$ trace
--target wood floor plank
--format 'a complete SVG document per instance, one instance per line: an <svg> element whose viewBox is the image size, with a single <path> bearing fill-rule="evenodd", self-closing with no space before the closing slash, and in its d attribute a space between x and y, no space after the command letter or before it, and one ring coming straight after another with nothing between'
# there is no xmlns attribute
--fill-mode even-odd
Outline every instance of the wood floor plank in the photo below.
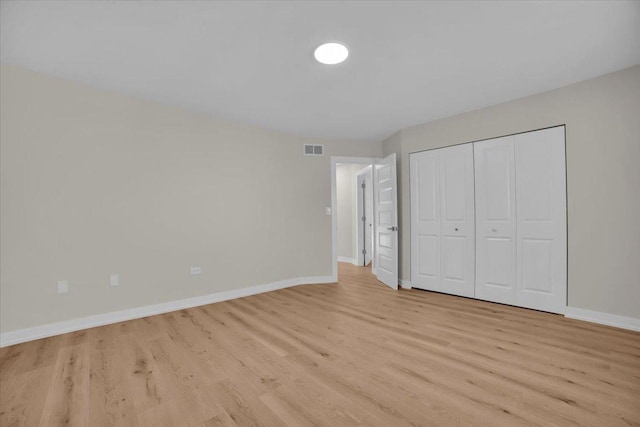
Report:
<svg viewBox="0 0 640 427"><path fill-rule="evenodd" d="M31 370L22 374L17 375L0 382L0 426L38 426L41 417L48 391L48 386L51 381L53 371L53 367L49 366L35 370Z"/></svg>
<svg viewBox="0 0 640 427"><path fill-rule="evenodd" d="M118 337L127 332L128 328L124 328L120 325L110 325L105 327L88 330L90 372L89 391L89 419L100 425L138 427L138 422L136 410L130 389L127 383L127 369L122 363L123 358L122 351Z"/></svg>
<svg viewBox="0 0 640 427"><path fill-rule="evenodd" d="M153 426L488 426L640 426L640 333L569 319L553 314L418 290L394 291L376 281L369 269L340 263L338 284L302 286L67 334L0 349L0 425Z"/></svg>
<svg viewBox="0 0 640 427"><path fill-rule="evenodd" d="M84 344L67 346L59 350L53 372L53 376L47 392L47 396L40 422L44 426L77 425L89 425L90 406L89 401L89 389L90 379L88 345ZM74 340L75 336L70 338Z"/></svg>

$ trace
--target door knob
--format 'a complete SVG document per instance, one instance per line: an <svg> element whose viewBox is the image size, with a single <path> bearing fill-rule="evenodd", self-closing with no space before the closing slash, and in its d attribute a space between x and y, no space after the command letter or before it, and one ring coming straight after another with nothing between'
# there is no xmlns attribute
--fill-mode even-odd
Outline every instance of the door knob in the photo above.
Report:
<svg viewBox="0 0 640 427"><path fill-rule="evenodd" d="M497 232L497 229L493 228L492 231L492 232L496 233L494 232Z"/></svg>
<svg viewBox="0 0 640 427"><path fill-rule="evenodd" d="M455 227L455 231L458 231L460 229L456 228Z"/></svg>
<svg viewBox="0 0 640 427"><path fill-rule="evenodd" d="M394 226L386 228L391 231L398 231L398 227Z"/></svg>

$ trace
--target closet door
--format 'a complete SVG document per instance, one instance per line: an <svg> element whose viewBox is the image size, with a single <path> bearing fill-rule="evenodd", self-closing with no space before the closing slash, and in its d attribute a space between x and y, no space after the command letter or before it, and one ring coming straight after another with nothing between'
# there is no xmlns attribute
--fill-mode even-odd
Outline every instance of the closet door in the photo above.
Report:
<svg viewBox="0 0 640 427"><path fill-rule="evenodd" d="M445 148L439 150L441 202L441 222L440 226L441 256L441 275L440 288L441 292L469 297L473 297L475 293L475 254L474 193L473 158L473 144L464 144L457 146Z"/></svg>
<svg viewBox="0 0 640 427"><path fill-rule="evenodd" d="M438 149L410 154L411 225L411 278L412 286L428 290L438 291L440 287L440 224L441 218L440 195L440 185L439 178L440 174Z"/></svg>
<svg viewBox="0 0 640 427"><path fill-rule="evenodd" d="M474 260L475 233L474 220L473 159L473 149L471 143L457 146L416 153L410 156L412 239L412 258L411 262L412 286L428 290L473 297L475 289Z"/></svg>
<svg viewBox="0 0 640 427"><path fill-rule="evenodd" d="M566 187L564 126L516 135L514 144L516 168L517 218L517 282L516 305L541 310L564 314L566 305L566 280L567 276L566 255Z"/></svg>
<svg viewBox="0 0 640 427"><path fill-rule="evenodd" d="M476 279L475 298L509 304L516 304L516 232L515 167L513 135L474 143L476 222Z"/></svg>

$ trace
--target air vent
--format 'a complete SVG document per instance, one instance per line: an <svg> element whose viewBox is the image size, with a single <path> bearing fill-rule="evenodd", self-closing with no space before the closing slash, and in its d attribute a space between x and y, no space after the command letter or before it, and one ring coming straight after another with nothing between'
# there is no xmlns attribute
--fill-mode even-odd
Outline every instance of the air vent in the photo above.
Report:
<svg viewBox="0 0 640 427"><path fill-rule="evenodd" d="M304 145L304 152L303 152L305 156L322 156L324 151L324 146L322 145Z"/></svg>

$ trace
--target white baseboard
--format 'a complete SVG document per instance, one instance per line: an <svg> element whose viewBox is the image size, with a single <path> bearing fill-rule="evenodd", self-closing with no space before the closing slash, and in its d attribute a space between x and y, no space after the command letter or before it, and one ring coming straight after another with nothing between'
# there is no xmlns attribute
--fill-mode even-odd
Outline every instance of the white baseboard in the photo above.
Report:
<svg viewBox="0 0 640 427"><path fill-rule="evenodd" d="M350 263L357 266L359 265L357 261L357 259L351 258L350 257L338 256L337 258L338 262L345 262Z"/></svg>
<svg viewBox="0 0 640 427"><path fill-rule="evenodd" d="M332 276L317 276L313 277L302 277L290 279L234 290L226 291L190 298L118 311L100 314L7 332L0 333L0 347L3 347L43 338L90 328L179 310L248 296L299 285L329 283L335 282Z"/></svg>
<svg viewBox="0 0 640 427"><path fill-rule="evenodd" d="M400 286L405 289L411 289L412 287L412 285L410 281L402 279L399 279Z"/></svg>
<svg viewBox="0 0 640 427"><path fill-rule="evenodd" d="M637 331L640 331L640 319L631 317L617 315L567 306L565 313L565 317L575 319L611 326Z"/></svg>

